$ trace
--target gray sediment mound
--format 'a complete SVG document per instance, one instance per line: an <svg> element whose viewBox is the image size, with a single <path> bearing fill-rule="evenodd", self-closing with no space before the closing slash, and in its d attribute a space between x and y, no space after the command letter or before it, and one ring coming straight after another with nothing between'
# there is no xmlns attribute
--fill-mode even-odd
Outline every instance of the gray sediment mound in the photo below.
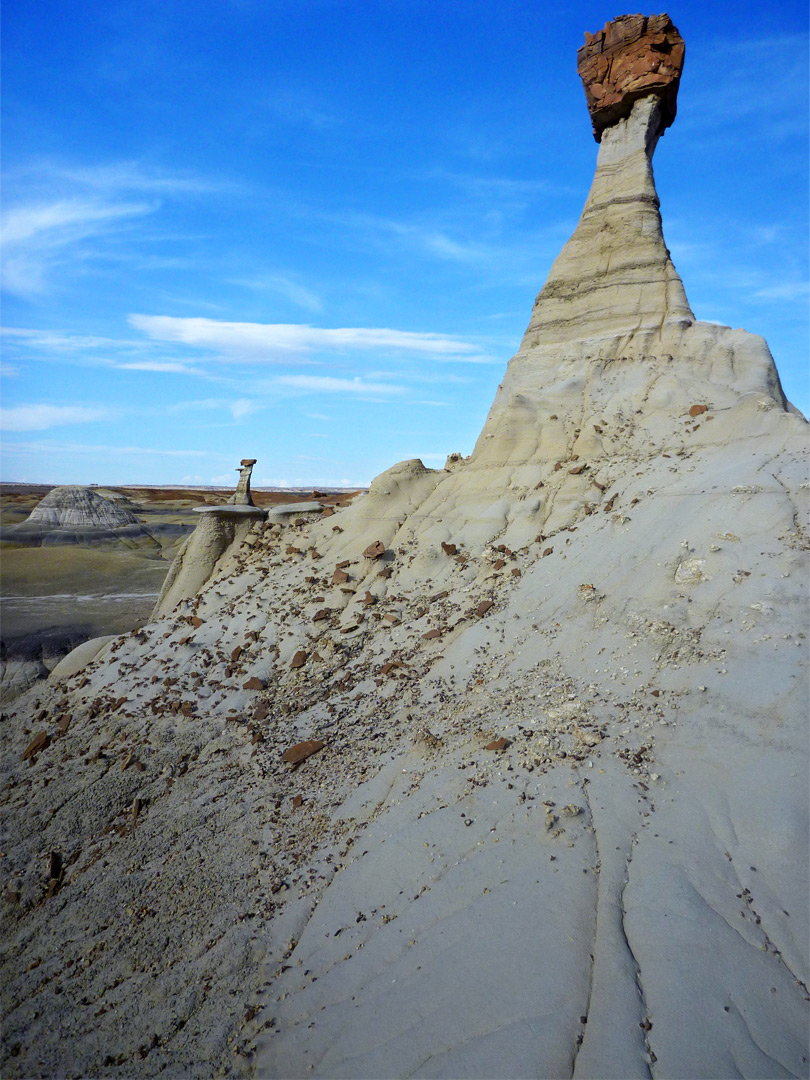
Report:
<svg viewBox="0 0 810 1080"><path fill-rule="evenodd" d="M121 543L126 546L147 544L159 552L159 547L151 533L130 508L132 502L123 496L114 499L106 498L95 490L77 485L55 487L40 501L24 522L4 528L0 537L4 542L24 546L59 545L86 545Z"/></svg>
<svg viewBox="0 0 810 1080"><path fill-rule="evenodd" d="M41 500L31 513L25 524L54 527L113 528L139 523L137 517L119 499L114 502L89 488L76 485L55 487Z"/></svg>
<svg viewBox="0 0 810 1080"><path fill-rule="evenodd" d="M91 662L26 693L4 719L0 790L4 814L4 1075L323 1077L806 1077L808 1073L808 727L807 676L808 424L785 400L772 358L761 337L696 320L664 242L651 162L659 135L672 120L682 52L668 19L630 16L588 39L592 102L611 97L610 112L593 115L600 145L594 182L577 229L554 264L472 454L434 471L415 459L392 466L348 506L273 517L206 513L176 560L150 624L102 645Z"/></svg>

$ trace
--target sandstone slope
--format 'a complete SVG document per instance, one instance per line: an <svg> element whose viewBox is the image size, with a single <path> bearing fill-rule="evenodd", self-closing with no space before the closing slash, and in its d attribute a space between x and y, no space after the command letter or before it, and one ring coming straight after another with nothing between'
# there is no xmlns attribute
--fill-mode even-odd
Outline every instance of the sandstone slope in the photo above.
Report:
<svg viewBox="0 0 810 1080"><path fill-rule="evenodd" d="M793 1077L808 1076L807 659L807 423L785 402L767 345L754 335L695 320L664 242L650 159L663 124L660 93L649 93L602 133L595 180L577 229L552 268L472 455L430 471L418 459L394 466L345 509L310 507L258 517L208 514L187 543L150 625L106 644L88 665L24 699L6 720L3 783L8 819L4 924L5 1074L333 1077Z"/></svg>

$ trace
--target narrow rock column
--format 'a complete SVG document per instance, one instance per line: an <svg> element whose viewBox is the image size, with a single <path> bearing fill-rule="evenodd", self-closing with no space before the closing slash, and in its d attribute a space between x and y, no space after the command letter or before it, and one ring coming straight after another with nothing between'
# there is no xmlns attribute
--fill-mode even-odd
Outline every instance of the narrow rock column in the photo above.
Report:
<svg viewBox="0 0 810 1080"><path fill-rule="evenodd" d="M629 115L606 128L602 133L595 176L578 227L553 264L546 283L537 298L522 347L581 339L583 326L588 325L589 336L610 336L660 327L667 320L695 319L665 243L651 160L662 130L661 100L653 93L634 101Z"/></svg>
<svg viewBox="0 0 810 1080"><path fill-rule="evenodd" d="M254 506L250 489L250 481L253 467L258 459L242 459L240 464L238 484L234 496L228 501L234 505L239 505Z"/></svg>

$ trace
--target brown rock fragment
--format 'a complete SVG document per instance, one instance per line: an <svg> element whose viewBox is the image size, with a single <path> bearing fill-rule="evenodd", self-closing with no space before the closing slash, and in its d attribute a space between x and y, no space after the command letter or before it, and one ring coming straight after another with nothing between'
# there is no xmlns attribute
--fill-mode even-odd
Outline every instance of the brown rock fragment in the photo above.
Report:
<svg viewBox="0 0 810 1080"><path fill-rule="evenodd" d="M484 748L485 750L500 752L509 747L510 741L503 737L501 737L487 744Z"/></svg>
<svg viewBox="0 0 810 1080"><path fill-rule="evenodd" d="M349 575L343 570L339 568L336 568L331 579L333 585L339 584L343 584L349 581Z"/></svg>
<svg viewBox="0 0 810 1080"><path fill-rule="evenodd" d="M242 646L236 646L231 654L231 662L236 663L240 658L244 650Z"/></svg>
<svg viewBox="0 0 810 1080"><path fill-rule="evenodd" d="M552 554L554 549L550 547L543 550L541 557L546 557Z"/></svg>
<svg viewBox="0 0 810 1080"><path fill-rule="evenodd" d="M452 556L456 554L458 549L456 544L442 542L441 545L443 551L448 555Z"/></svg>
<svg viewBox="0 0 810 1080"><path fill-rule="evenodd" d="M695 404L690 407L689 412L689 417L695 417L704 413L707 412L708 408L706 405L699 404Z"/></svg>
<svg viewBox="0 0 810 1080"><path fill-rule="evenodd" d="M440 637L440 629L434 628L421 635L423 640L433 640Z"/></svg>
<svg viewBox="0 0 810 1080"><path fill-rule="evenodd" d="M381 540L376 540L365 548L362 554L365 558L376 559L382 556L385 552L385 547Z"/></svg>
<svg viewBox="0 0 810 1080"><path fill-rule="evenodd" d="M21 756L21 760L35 759L37 754L46 748L50 743L50 736L46 731L42 731L35 736Z"/></svg>
<svg viewBox="0 0 810 1080"><path fill-rule="evenodd" d="M306 740L287 749L282 756L282 761L292 764L298 764L314 754L325 746L324 742L317 740Z"/></svg>
<svg viewBox="0 0 810 1080"><path fill-rule="evenodd" d="M313 621L316 622L329 618L331 611L327 608L322 608L315 612L313 617Z"/></svg>
<svg viewBox="0 0 810 1080"><path fill-rule="evenodd" d="M204 624L204 620L199 617L195 615L191 619L191 624L193 628L198 628Z"/></svg>
<svg viewBox="0 0 810 1080"><path fill-rule="evenodd" d="M260 690L264 689L264 682L259 678L254 676L248 679L243 685L243 689L252 690Z"/></svg>
<svg viewBox="0 0 810 1080"><path fill-rule="evenodd" d="M474 613L479 617L485 615L493 606L493 600L482 600L477 606Z"/></svg>
<svg viewBox="0 0 810 1080"><path fill-rule="evenodd" d="M402 661L393 660L384 663L380 668L380 673L387 676L393 669L402 668L406 666Z"/></svg>
<svg viewBox="0 0 810 1080"><path fill-rule="evenodd" d="M291 668L295 669L303 667L308 657L308 653L304 650L297 650L291 661Z"/></svg>
<svg viewBox="0 0 810 1080"><path fill-rule="evenodd" d="M294 808L299 808L303 803L303 798L300 794L295 796L294 796L292 800L292 804Z"/></svg>

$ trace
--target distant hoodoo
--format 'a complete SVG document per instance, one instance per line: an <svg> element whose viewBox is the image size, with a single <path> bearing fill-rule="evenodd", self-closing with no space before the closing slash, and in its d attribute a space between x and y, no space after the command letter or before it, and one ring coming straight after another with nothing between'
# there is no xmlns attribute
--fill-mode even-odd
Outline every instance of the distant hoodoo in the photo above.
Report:
<svg viewBox="0 0 810 1080"><path fill-rule="evenodd" d="M238 484L234 494L229 501L236 505L248 506L255 507L250 490L250 481L253 467L256 463L256 459L242 459L240 463Z"/></svg>
<svg viewBox="0 0 810 1080"><path fill-rule="evenodd" d="M583 83L596 141L600 142L605 128L630 115L634 101L653 93L661 99L660 132L673 123L676 113L677 92L683 68L685 49L684 41L668 15L625 15L608 22L602 30L594 34L585 33L585 44L577 52L577 68Z"/></svg>

